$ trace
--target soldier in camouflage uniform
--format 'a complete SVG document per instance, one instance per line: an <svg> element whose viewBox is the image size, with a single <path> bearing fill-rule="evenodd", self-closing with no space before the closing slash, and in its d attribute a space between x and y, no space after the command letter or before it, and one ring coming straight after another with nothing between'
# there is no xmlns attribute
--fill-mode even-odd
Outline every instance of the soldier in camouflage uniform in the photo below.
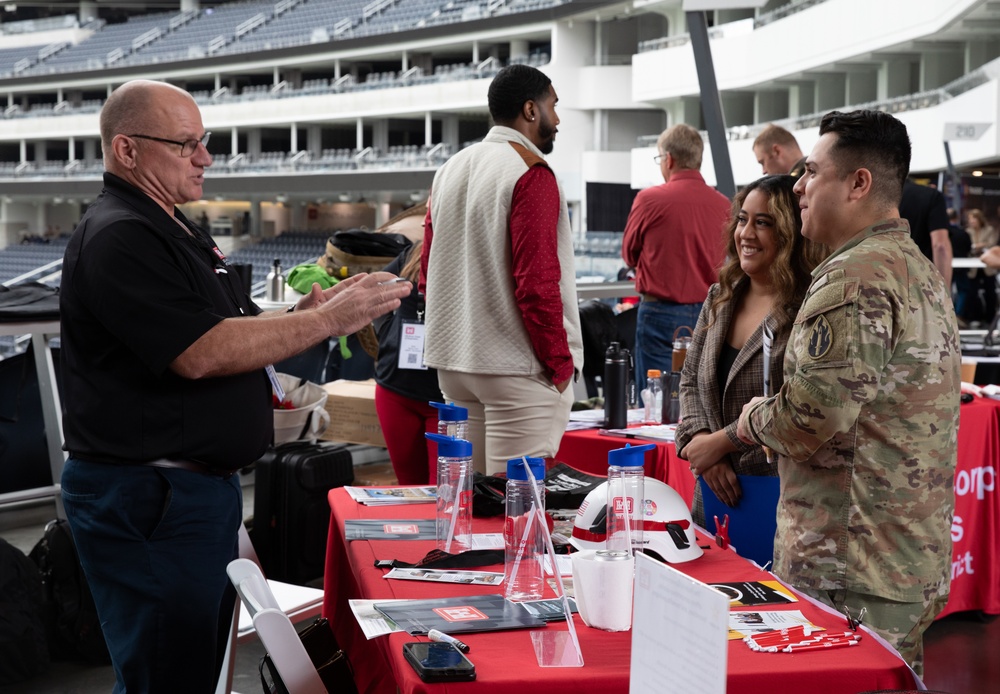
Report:
<svg viewBox="0 0 1000 694"><path fill-rule="evenodd" d="M774 572L795 587L842 611L845 606L854 614L867 607L864 623L886 638L920 674L922 670L922 633L946 603L949 588L960 373L959 337L952 301L939 273L910 239L908 225L896 211L909 165L910 147L904 124L884 113L858 110L849 114L829 113L822 120L819 140L796 187L802 209L803 235L832 249L831 255L818 266L794 324L785 355L784 384L775 397L753 399L743 410L737 431L741 439L777 450L781 488L774 553Z"/></svg>

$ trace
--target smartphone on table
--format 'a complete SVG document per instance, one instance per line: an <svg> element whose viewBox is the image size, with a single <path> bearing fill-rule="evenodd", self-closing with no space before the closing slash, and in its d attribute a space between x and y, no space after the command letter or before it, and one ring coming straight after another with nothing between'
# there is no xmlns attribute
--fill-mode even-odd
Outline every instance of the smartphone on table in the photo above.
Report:
<svg viewBox="0 0 1000 694"><path fill-rule="evenodd" d="M403 645L403 653L405 658L424 682L472 681L476 679L475 665L451 643L435 642L408 642Z"/></svg>

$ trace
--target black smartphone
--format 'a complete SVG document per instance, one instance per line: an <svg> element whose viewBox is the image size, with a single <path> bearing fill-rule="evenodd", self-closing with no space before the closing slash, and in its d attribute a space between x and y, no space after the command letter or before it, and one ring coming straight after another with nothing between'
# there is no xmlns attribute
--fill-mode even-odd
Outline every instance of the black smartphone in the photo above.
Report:
<svg viewBox="0 0 1000 694"><path fill-rule="evenodd" d="M472 681L476 679L475 666L467 657L451 644L440 642L409 642L403 644L403 653L405 658L424 682Z"/></svg>

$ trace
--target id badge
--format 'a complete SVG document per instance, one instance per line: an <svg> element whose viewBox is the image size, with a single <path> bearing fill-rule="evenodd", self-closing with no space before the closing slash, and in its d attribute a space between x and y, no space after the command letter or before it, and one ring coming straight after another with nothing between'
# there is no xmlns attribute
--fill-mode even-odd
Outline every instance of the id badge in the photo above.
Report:
<svg viewBox="0 0 1000 694"><path fill-rule="evenodd" d="M398 369L425 370L429 369L424 362L424 354L425 324L421 322L403 320L401 327L399 343Z"/></svg>

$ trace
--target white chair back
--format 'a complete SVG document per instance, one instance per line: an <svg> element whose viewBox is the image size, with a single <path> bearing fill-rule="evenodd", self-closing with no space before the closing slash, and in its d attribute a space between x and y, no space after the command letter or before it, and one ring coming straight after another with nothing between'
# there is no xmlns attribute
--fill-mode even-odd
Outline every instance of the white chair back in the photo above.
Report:
<svg viewBox="0 0 1000 694"><path fill-rule="evenodd" d="M288 691L298 694L328 694L290 619L279 607L259 567L250 559L238 558L228 565L227 572L245 607L252 616L255 629Z"/></svg>

